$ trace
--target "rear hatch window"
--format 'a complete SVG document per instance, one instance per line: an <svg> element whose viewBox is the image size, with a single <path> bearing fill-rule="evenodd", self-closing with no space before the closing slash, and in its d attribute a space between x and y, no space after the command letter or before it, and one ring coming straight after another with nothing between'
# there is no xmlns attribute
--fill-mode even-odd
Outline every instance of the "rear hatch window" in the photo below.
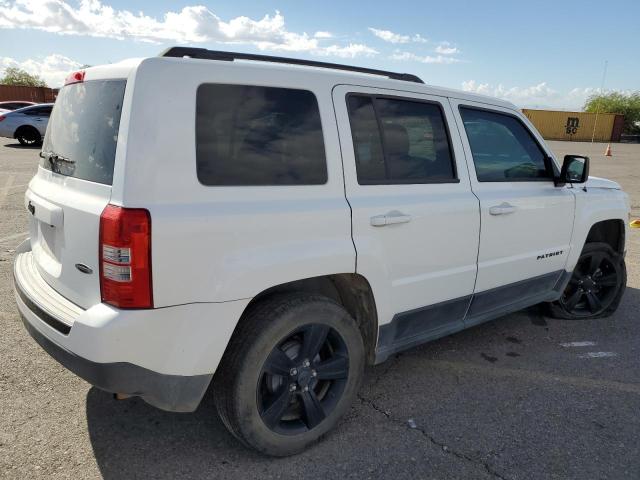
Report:
<svg viewBox="0 0 640 480"><path fill-rule="evenodd" d="M89 181L108 185L112 185L116 146L126 81L122 80L95 80L65 86L60 90L48 126L42 149L42 167L59 174Z"/></svg>

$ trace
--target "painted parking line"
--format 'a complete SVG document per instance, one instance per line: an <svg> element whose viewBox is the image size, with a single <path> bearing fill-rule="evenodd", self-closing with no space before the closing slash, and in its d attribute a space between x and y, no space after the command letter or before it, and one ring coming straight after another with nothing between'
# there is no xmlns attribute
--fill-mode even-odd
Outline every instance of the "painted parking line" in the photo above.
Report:
<svg viewBox="0 0 640 480"><path fill-rule="evenodd" d="M578 354L578 358L604 358L617 357L618 355L617 353L613 352L587 352L587 353L579 355Z"/></svg>
<svg viewBox="0 0 640 480"><path fill-rule="evenodd" d="M578 342L574 342L560 343L560 346L567 348L575 348L591 346L595 346L597 342L589 341L576 341Z"/></svg>

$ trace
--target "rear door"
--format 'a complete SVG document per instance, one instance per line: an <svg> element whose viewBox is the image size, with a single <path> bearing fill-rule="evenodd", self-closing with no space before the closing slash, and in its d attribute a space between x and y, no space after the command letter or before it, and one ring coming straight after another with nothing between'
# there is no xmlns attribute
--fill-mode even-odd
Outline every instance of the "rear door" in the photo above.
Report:
<svg viewBox="0 0 640 480"><path fill-rule="evenodd" d="M82 307L87 308L101 301L99 281L98 248L100 215L110 199L114 164L126 83L124 79L112 80L90 80L64 86L57 97L43 144L40 167L31 182L25 196L25 205L32 216L29 226L33 259L40 274L46 282L65 297ZM75 265L85 265L92 273L83 272Z"/></svg>
<svg viewBox="0 0 640 480"><path fill-rule="evenodd" d="M540 301L553 289L565 266L572 232L575 200L568 187L554 187L551 154L546 149L543 141L527 123L526 118L514 110L471 102L451 100L463 137L473 190L480 200L481 212L481 233L478 260L478 275L473 303L469 311L468 325L472 325L497 312L515 305Z"/></svg>
<svg viewBox="0 0 640 480"><path fill-rule="evenodd" d="M357 271L370 281L376 299L380 326L379 352L403 347L460 329L474 286L479 235L479 202L471 191L461 143L457 132L447 127L454 124L448 100L442 97L352 86L336 86L333 95L340 133L345 176L346 194L352 209L353 237L357 253Z"/></svg>

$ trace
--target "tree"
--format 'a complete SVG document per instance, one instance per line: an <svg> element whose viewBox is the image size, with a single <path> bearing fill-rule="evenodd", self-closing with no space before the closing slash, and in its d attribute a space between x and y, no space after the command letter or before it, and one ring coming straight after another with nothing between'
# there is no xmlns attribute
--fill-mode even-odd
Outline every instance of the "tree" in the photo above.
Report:
<svg viewBox="0 0 640 480"><path fill-rule="evenodd" d="M40 76L30 74L26 71L16 67L9 67L6 68L4 77L0 79L0 84L18 86L47 87L46 83Z"/></svg>
<svg viewBox="0 0 640 480"><path fill-rule="evenodd" d="M624 132L629 134L640 133L640 91L627 93L614 91L609 93L591 95L587 100L583 110L593 113L616 113L624 115Z"/></svg>

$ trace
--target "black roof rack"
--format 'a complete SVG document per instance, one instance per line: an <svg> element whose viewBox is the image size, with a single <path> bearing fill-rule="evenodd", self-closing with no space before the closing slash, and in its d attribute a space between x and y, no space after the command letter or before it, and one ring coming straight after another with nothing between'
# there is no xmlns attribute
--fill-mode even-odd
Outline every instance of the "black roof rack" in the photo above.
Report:
<svg viewBox="0 0 640 480"><path fill-rule="evenodd" d="M400 80L418 83L424 83L420 78L412 74L391 72L387 71L340 64L274 56L233 52L220 51L210 50L202 48L182 47L171 47L160 53L160 57L188 57L196 59L201 59L225 61L245 60L308 66L363 73L368 74L384 76L391 79Z"/></svg>

